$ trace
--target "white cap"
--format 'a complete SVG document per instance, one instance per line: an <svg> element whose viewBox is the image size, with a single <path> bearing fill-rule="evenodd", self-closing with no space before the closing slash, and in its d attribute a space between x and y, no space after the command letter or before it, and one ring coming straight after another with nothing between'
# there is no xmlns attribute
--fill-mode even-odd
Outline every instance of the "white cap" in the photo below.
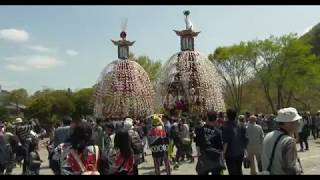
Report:
<svg viewBox="0 0 320 180"><path fill-rule="evenodd" d="M300 116L295 108L290 107L288 108L284 108L279 110L278 113L277 118L276 116L275 121L280 122L292 122L302 119L302 117Z"/></svg>
<svg viewBox="0 0 320 180"><path fill-rule="evenodd" d="M15 123L22 123L23 122L22 118L16 118L15 121Z"/></svg>
<svg viewBox="0 0 320 180"><path fill-rule="evenodd" d="M127 129L132 129L133 127L133 120L130 118L126 118L124 122L124 128Z"/></svg>

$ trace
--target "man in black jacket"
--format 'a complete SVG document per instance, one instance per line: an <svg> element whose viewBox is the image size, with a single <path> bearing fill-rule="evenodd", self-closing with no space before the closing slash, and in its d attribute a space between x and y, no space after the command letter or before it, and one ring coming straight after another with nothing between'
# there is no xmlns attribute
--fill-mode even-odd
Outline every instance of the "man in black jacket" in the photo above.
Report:
<svg viewBox="0 0 320 180"><path fill-rule="evenodd" d="M222 133L218 126L217 117L217 116L216 112L209 112L208 115L206 124L196 131L196 143L198 147L200 154L199 152L199 157L196 168L197 173L201 175L207 175L210 173L213 175L217 175L222 174L222 172L224 168L223 156Z"/></svg>
<svg viewBox="0 0 320 180"><path fill-rule="evenodd" d="M224 126L222 134L223 140L223 146L226 162L227 167L230 175L242 175L242 164L244 156L244 153L248 142L248 138L246 136L246 131L245 127L239 125L236 119L237 114L235 110L229 109L227 111L227 117L228 119Z"/></svg>

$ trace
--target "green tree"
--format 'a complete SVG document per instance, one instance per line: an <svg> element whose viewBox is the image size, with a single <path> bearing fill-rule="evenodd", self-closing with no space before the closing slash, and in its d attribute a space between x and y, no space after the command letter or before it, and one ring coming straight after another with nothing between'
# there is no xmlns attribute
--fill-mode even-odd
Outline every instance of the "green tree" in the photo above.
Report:
<svg viewBox="0 0 320 180"><path fill-rule="evenodd" d="M160 60L153 60L147 56L143 56L135 57L133 53L130 53L129 57L141 65L148 74L150 81L154 82L155 81L157 80L159 72L161 68L161 64L162 65Z"/></svg>
<svg viewBox="0 0 320 180"><path fill-rule="evenodd" d="M256 59L252 58L252 67L255 69L256 75L259 79L265 90L266 96L271 107L274 113L278 109L291 105L292 101L299 90L299 87L304 84L305 79L316 77L315 70L316 61L316 56L311 51L311 46L298 38L296 34L291 34L278 37L272 36L265 40L261 40L256 43ZM275 89L273 94L271 88ZM272 98L272 94L276 95Z"/></svg>
<svg viewBox="0 0 320 180"><path fill-rule="evenodd" d="M12 102L13 102L18 106L20 104L26 104L26 103L28 99L28 94L26 89L20 88L21 89L16 89L11 91L9 96L9 100Z"/></svg>
<svg viewBox="0 0 320 180"><path fill-rule="evenodd" d="M216 65L217 71L220 75L224 81L225 87L226 97L226 101L229 105L227 106L234 108L238 112L240 112L242 107L243 85L252 75L252 71L249 65L250 63L250 59L252 55L252 51L249 50L247 43L243 42L239 44L228 47L220 47L216 49L214 53L209 55L208 59Z"/></svg>
<svg viewBox="0 0 320 180"><path fill-rule="evenodd" d="M300 39L304 40L305 41L311 45L312 45L311 51L318 56L320 56L320 23L316 24L318 25L313 26L313 27L310 31L303 35Z"/></svg>
<svg viewBox="0 0 320 180"><path fill-rule="evenodd" d="M52 116L51 109L52 105L50 99L48 95L43 93L43 94L35 96L32 96L28 104L25 112L25 116L29 119L30 118L38 118L41 123L48 124L53 124L56 122L52 122L51 119L51 114Z"/></svg>
<svg viewBox="0 0 320 180"><path fill-rule="evenodd" d="M41 123L48 124L55 124L62 117L67 115L71 115L75 110L75 108L72 99L72 93L67 91L68 90L52 90L46 89L48 90L41 91L37 91L34 95L30 97L30 100L27 106L26 112L26 116L29 118L38 118Z"/></svg>
<svg viewBox="0 0 320 180"><path fill-rule="evenodd" d="M8 117L9 117L7 109L6 110L5 106L0 106L0 121L7 121Z"/></svg>
<svg viewBox="0 0 320 180"><path fill-rule="evenodd" d="M93 106L92 104L93 100L94 88L85 88L73 93L73 97L72 99L74 104L75 110L73 114L74 117L79 117L93 114Z"/></svg>
<svg viewBox="0 0 320 180"><path fill-rule="evenodd" d="M72 94L69 92L65 90L58 90L54 91L49 94L50 98L51 106L51 112L59 117L65 116L68 115L70 116L74 111L75 109L72 99Z"/></svg>

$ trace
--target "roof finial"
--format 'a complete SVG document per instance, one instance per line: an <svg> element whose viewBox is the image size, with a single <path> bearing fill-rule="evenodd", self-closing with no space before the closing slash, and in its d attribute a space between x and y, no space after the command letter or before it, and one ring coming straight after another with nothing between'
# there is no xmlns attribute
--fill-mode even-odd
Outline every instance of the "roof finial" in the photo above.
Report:
<svg viewBox="0 0 320 180"><path fill-rule="evenodd" d="M186 30L192 30L193 29L193 25L190 19L190 15L189 17L190 13L190 11L189 10L185 10L184 12L183 10L183 13L185 16Z"/></svg>
<svg viewBox="0 0 320 180"><path fill-rule="evenodd" d="M127 39L126 38L126 34L127 36L126 31L128 20L128 18L123 18L121 22L121 31L120 36L122 39L123 40Z"/></svg>

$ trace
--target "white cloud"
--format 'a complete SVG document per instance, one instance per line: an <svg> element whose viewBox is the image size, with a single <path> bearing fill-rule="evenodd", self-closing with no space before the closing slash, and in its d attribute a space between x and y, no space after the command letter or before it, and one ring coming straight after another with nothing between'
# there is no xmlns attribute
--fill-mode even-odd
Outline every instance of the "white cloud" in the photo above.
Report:
<svg viewBox="0 0 320 180"><path fill-rule="evenodd" d="M77 51L69 49L69 50L66 51L66 55L67 54L70 56L75 56L79 54Z"/></svg>
<svg viewBox="0 0 320 180"><path fill-rule="evenodd" d="M28 69L26 66L13 64L9 64L5 66L6 69L12 71L27 71Z"/></svg>
<svg viewBox="0 0 320 180"><path fill-rule="evenodd" d="M39 52L44 53L51 53L56 52L56 49L53 49L45 47L41 45L34 45L32 46L28 46L29 49Z"/></svg>
<svg viewBox="0 0 320 180"><path fill-rule="evenodd" d="M58 66L64 65L64 62L59 60L54 57L38 55L34 56L20 56L4 58L10 62L10 63L5 66L6 69L10 71L25 71L33 69L47 69L54 68Z"/></svg>
<svg viewBox="0 0 320 180"><path fill-rule="evenodd" d="M18 62L24 60L28 58L28 56L13 56L9 57L5 57L4 60L5 61L12 62L10 63Z"/></svg>
<svg viewBox="0 0 320 180"><path fill-rule="evenodd" d="M23 30L13 29L4 29L0 30L0 39L8 40L9 41L20 42L24 42L28 40L29 38L29 33Z"/></svg>
<svg viewBox="0 0 320 180"><path fill-rule="evenodd" d="M47 69L56 67L64 64L63 61L60 61L53 57L45 56L32 56L27 60L26 65L27 65L33 68L40 69Z"/></svg>

